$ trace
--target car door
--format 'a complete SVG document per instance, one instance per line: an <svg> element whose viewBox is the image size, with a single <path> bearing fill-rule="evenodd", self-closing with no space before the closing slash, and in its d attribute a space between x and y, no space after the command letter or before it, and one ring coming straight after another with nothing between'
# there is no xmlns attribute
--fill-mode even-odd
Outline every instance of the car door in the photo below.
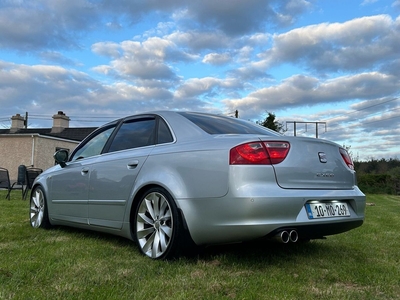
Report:
<svg viewBox="0 0 400 300"><path fill-rule="evenodd" d="M90 171L105 146L107 141L116 125L104 128L96 132L79 146L72 154L70 160L58 171L51 175L50 182L51 187L49 197L51 201L50 205L52 206L51 213L51 217L58 220L75 223L88 224L88 207L89 185Z"/></svg>
<svg viewBox="0 0 400 300"><path fill-rule="evenodd" d="M156 125L156 118L153 116L143 116L124 121L118 129L112 140L106 153L101 155L91 169L89 199L89 221L91 225L118 229L122 227L124 217L128 200L132 197L131 193L136 178L141 168L155 145Z"/></svg>

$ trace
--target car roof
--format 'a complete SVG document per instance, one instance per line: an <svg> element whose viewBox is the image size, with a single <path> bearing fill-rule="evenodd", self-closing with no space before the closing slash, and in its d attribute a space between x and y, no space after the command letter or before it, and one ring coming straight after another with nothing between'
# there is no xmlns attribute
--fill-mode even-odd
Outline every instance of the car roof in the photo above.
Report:
<svg viewBox="0 0 400 300"><path fill-rule="evenodd" d="M164 119L170 127L176 137L181 140L205 139L213 137L212 136L190 120L183 115L185 114L189 114L207 116L218 116L219 118L232 120L234 118L231 117L209 113L190 111L183 111L161 110L154 111L149 111L141 113L130 115L108 123L100 127L107 126L121 122L127 121L129 119L154 116L158 116ZM269 130L263 127L263 130L267 130L265 134L271 135L280 136L280 134L271 130ZM239 119L237 120L244 123L252 123L245 120ZM252 125L259 126L253 122Z"/></svg>

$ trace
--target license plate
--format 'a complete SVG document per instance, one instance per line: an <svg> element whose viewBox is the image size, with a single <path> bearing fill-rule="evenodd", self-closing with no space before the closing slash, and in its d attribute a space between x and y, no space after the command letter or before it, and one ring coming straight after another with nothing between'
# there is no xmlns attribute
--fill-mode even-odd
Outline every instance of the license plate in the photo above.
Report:
<svg viewBox="0 0 400 300"><path fill-rule="evenodd" d="M346 217L350 216L350 212L347 203L343 202L311 202L306 204L306 208L309 219L332 218L337 217Z"/></svg>

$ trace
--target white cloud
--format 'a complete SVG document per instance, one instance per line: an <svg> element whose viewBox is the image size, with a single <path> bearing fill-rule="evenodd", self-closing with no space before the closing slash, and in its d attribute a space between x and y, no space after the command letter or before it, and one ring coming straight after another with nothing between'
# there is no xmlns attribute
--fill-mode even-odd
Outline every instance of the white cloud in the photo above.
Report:
<svg viewBox="0 0 400 300"><path fill-rule="evenodd" d="M204 63L215 65L223 65L229 62L231 59L230 55L227 53L210 53L206 55L205 56L202 61Z"/></svg>
<svg viewBox="0 0 400 300"><path fill-rule="evenodd" d="M265 52L263 56L267 66L272 66L280 63L289 62L304 64L314 69L321 70L351 70L364 69L370 67L387 59L387 57L396 55L400 47L400 32L396 30L396 22L386 15L366 17L356 19L342 23L335 23L331 24L327 23L309 26L292 30L286 33L274 35L273 40L274 46Z"/></svg>
<svg viewBox="0 0 400 300"><path fill-rule="evenodd" d="M266 107L273 110L282 109L293 107L308 106L320 104L338 103L342 101L348 101L354 99L370 99L390 94L396 95L400 88L400 81L396 77L376 72L372 72L334 78L330 80L322 81L317 78L308 76L298 75L293 76L276 85L259 89L249 94L245 97L238 99L225 100L224 102L230 110L238 109L245 112L245 116L249 118L253 118Z"/></svg>

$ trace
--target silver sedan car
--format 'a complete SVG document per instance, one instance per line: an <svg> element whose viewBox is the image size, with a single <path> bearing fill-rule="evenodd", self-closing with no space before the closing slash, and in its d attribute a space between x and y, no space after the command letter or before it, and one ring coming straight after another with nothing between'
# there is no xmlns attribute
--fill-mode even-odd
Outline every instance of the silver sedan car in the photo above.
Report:
<svg viewBox="0 0 400 300"><path fill-rule="evenodd" d="M33 228L47 228L54 225L64 225L116 234L135 241L143 254L154 259L170 258L181 255L194 246L239 242L259 238L278 238L284 243L306 241L344 232L363 225L366 201L365 196L357 186L353 163L346 150L334 143L319 139L284 136L253 123L234 118L202 113L162 111L131 116L114 121L99 128L90 135L70 154L65 150L58 151L54 156L58 164L42 173L35 181L30 198L30 222Z"/></svg>

